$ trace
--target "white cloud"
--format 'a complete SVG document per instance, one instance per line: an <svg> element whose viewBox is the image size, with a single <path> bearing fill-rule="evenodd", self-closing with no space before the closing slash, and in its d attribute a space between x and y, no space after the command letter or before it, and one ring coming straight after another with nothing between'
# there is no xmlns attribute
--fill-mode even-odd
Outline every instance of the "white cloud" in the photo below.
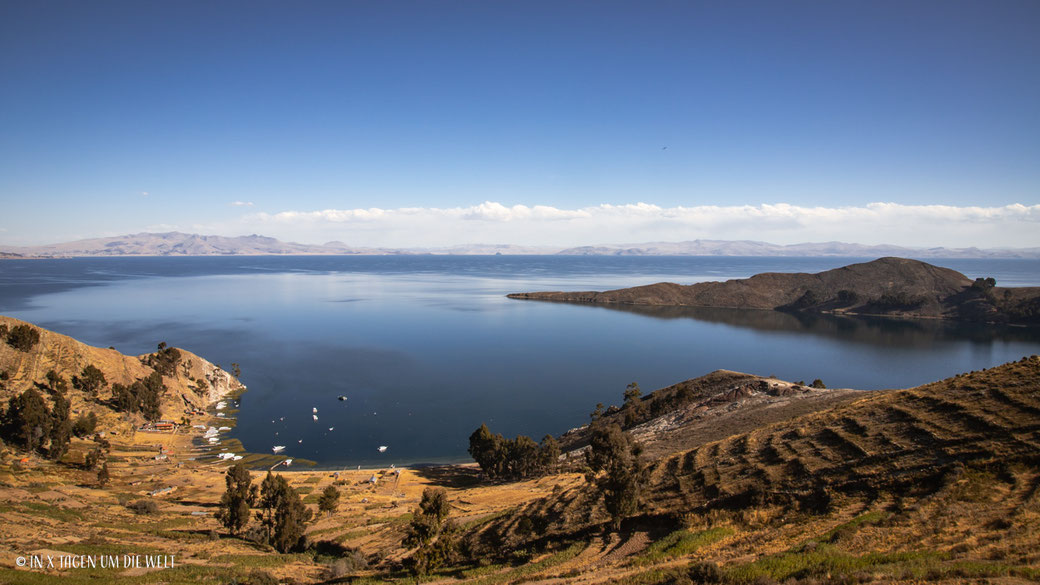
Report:
<svg viewBox="0 0 1040 585"><path fill-rule="evenodd" d="M254 202L234 201L229 204L232 206L236 206L241 207L243 206L248 207L252 207Z"/></svg>
<svg viewBox="0 0 1040 585"><path fill-rule="evenodd" d="M432 208L289 210L276 213L254 213L243 216L235 226L213 226L222 231L256 232L288 240L317 243L335 239L359 246L438 246L469 243L505 243L554 246L705 239L754 240L783 244L827 241L931 247L1040 247L1040 205L1015 204L993 207L934 205L909 205L881 202L845 207L806 207L783 203L755 205L664 207L644 202L619 205L605 204L568 210L551 206L504 205L489 201L469 207Z"/></svg>
<svg viewBox="0 0 1040 585"><path fill-rule="evenodd" d="M157 224L153 224L146 226L145 231L157 233L162 232L171 232L180 231L181 227L175 224L162 223Z"/></svg>

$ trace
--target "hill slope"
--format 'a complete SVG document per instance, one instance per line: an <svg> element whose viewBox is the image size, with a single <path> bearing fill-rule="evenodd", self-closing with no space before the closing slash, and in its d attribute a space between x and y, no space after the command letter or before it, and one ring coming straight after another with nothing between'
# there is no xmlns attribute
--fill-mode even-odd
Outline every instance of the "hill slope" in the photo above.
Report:
<svg viewBox="0 0 1040 585"><path fill-rule="evenodd" d="M879 314L916 317L936 317L966 320L1036 321L1040 313L1040 288L997 288L987 283L976 284L959 272L915 260L889 257L817 273L763 273L744 279L686 285L663 283L602 292L544 292L514 293L506 296L514 299L593 303L676 306L830 312L852 314Z"/></svg>
<svg viewBox="0 0 1040 585"><path fill-rule="evenodd" d="M72 388L67 394L74 414L86 409L114 421L120 418L112 410L112 384L129 385L151 374L156 370L145 363L151 354L139 356L127 356L115 350L89 346L70 337L40 328L11 317L0 316L0 329L12 330L19 326L33 327L39 334L39 340L26 352L0 340L0 371L7 375L0 387L0 399L4 404L11 397L33 387L42 388L48 386L47 373L52 370L67 382L80 375L86 366L93 365L103 373L107 383L94 398ZM203 409L230 393L246 389L232 375L206 360L186 350L179 350L180 360L170 375L163 376L163 382L167 389L161 400L162 416L178 421L186 409Z"/></svg>
<svg viewBox="0 0 1040 585"><path fill-rule="evenodd" d="M688 571L713 571L713 582L752 582L756 577L780 580L820 577L849 579L866 570L874 581L998 576L1040 578L1040 554L1034 545L1040 533L1040 356L910 389L864 393L855 401L655 458L644 469L643 507L622 529L621 540L641 540L642 558L669 559L697 550L695 563L670 564L671 573L646 573L637 583L671 582ZM588 539L607 520L594 492L587 485L547 497L494 522L472 537L472 546L527 547ZM642 572L630 566L606 563L599 570L627 576ZM661 539L671 545L646 548L648 540ZM687 542L683 553L674 552L678 542Z"/></svg>
<svg viewBox="0 0 1040 585"><path fill-rule="evenodd" d="M623 428L627 428L641 445L646 456L656 458L695 445L725 438L738 433L751 431L773 423L829 408L861 397L865 393L859 390L816 388L784 381L725 370L719 370L706 375L681 382L652 392L641 399L641 414L633 415L631 405L608 408L600 419L605 422L616 422ZM589 426L585 425L567 432L559 438L562 451L571 451L588 445Z"/></svg>
<svg viewBox="0 0 1040 585"><path fill-rule="evenodd" d="M615 531L609 531L600 499L582 473L561 473L514 483L482 482L473 466L283 473L313 511L326 488L342 491L341 507L306 526L310 545L306 553L281 555L255 540L256 521L241 535L228 535L212 514L224 491L227 462L193 448L190 434L119 433L111 436L109 485L98 485L95 471L78 463L95 442L74 438L76 456L57 462L35 457L12 445L0 445L0 582L82 584L125 581L146 584L274 582L262 572L294 583L401 582L410 579L401 562L415 551L402 543L425 487L444 486L455 527L447 536L459 545L427 580L440 583L622 583L645 585L671 583L765 584L979 582L1014 584L1040 581L1040 359L1035 357L907 390L867 392L818 389L722 370L643 396L648 413L630 428L646 447L641 507ZM40 329L40 340L27 352L0 341L0 371L9 372L4 396L45 381L52 366L68 377L88 362L102 368L111 380L128 382L154 370L139 358L85 345ZM176 556L176 567L140 572L107 569L45 570L16 566L14 558L30 554L95 554L149 551ZM208 362L182 351L183 365L170 377L164 415L192 388L182 374ZM70 389L74 403L89 409L107 409L104 392L98 401ZM155 457L157 442L173 448L167 458ZM223 424L216 416L198 415L192 422ZM623 408L603 416L622 420L628 413ZM0 317L8 329L23 322ZM265 477L262 471L251 474L255 485ZM220 373L204 364L199 372Z"/></svg>

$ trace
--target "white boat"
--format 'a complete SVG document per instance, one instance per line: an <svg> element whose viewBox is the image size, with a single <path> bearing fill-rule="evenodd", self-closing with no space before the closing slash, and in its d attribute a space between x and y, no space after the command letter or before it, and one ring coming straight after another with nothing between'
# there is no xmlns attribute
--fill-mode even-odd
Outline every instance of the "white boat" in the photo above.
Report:
<svg viewBox="0 0 1040 585"><path fill-rule="evenodd" d="M219 454L218 453L218 458L222 460L227 460L231 459L235 457L235 454L230 452L223 452Z"/></svg>
<svg viewBox="0 0 1040 585"><path fill-rule="evenodd" d="M222 431L230 431L231 429L231 427L226 426L222 426L217 430Z"/></svg>
<svg viewBox="0 0 1040 585"><path fill-rule="evenodd" d="M293 460L294 459L287 459L282 463L286 466L288 466L292 464Z"/></svg>
<svg viewBox="0 0 1040 585"><path fill-rule="evenodd" d="M378 452L383 453L387 451L388 447L388 446L383 445L378 447Z"/></svg>
<svg viewBox="0 0 1040 585"><path fill-rule="evenodd" d="M318 411L316 407L312 407L312 413L316 414Z"/></svg>
<svg viewBox="0 0 1040 585"><path fill-rule="evenodd" d="M315 414L313 415L312 416L314 421L317 421L318 420L318 416Z"/></svg>
<svg viewBox="0 0 1040 585"><path fill-rule="evenodd" d="M278 453L282 451L286 448L284 445L277 445L272 447L272 451L275 453Z"/></svg>
<svg viewBox="0 0 1040 585"><path fill-rule="evenodd" d="M338 396L338 400L341 401L346 401L347 399L347 397L343 395L339 395L341 396Z"/></svg>
<svg viewBox="0 0 1040 585"><path fill-rule="evenodd" d="M238 461L244 458L240 455L235 455L232 459L235 461Z"/></svg>

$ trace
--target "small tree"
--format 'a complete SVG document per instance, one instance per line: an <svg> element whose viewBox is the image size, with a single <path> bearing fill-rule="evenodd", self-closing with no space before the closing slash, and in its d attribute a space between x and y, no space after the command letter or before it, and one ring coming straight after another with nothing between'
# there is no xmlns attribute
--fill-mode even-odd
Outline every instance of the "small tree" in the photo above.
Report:
<svg viewBox="0 0 1040 585"><path fill-rule="evenodd" d="M980 277L976 278L972 285L971 285L973 289L985 292L995 287L996 283L995 279L993 277L989 277L985 278Z"/></svg>
<svg viewBox="0 0 1040 585"><path fill-rule="evenodd" d="M93 412L89 412L80 415L73 424L72 429L72 434L77 437L87 437L95 432L97 424L97 415Z"/></svg>
<svg viewBox="0 0 1040 585"><path fill-rule="evenodd" d="M80 376L74 376L72 380L73 386L86 392L92 396L96 396L99 390L108 383L102 371L90 363L82 369Z"/></svg>
<svg viewBox="0 0 1040 585"><path fill-rule="evenodd" d="M472 433L469 438L469 453L489 478L495 479L501 476L505 470L506 464L506 458L503 446L504 440L500 435L493 435L484 423Z"/></svg>
<svg viewBox="0 0 1040 585"><path fill-rule="evenodd" d="M161 418L161 411L160 407L161 399L167 388L163 383L163 376L157 371L152 373L135 384L135 386L140 385L137 389L138 401L141 411L145 418L153 421Z"/></svg>
<svg viewBox="0 0 1040 585"><path fill-rule="evenodd" d="M605 407L604 407L603 403L597 403L594 410L590 415L590 421L594 422L598 420L603 416Z"/></svg>
<svg viewBox="0 0 1040 585"><path fill-rule="evenodd" d="M240 463L228 469L225 476L226 490L221 499L216 517L232 534L236 534L249 522L250 508L256 498L256 490L252 483L251 477L247 468Z"/></svg>
<svg viewBox="0 0 1040 585"><path fill-rule="evenodd" d="M816 380L815 378L811 384L812 389L813 388L820 389L826 389L826 385L824 383L821 379L817 378Z"/></svg>
<svg viewBox="0 0 1040 585"><path fill-rule="evenodd" d="M281 475L274 475L269 472L262 485L260 499L262 504L268 512L267 524L269 543L278 551L284 553L301 548L306 525L313 515L312 511L303 504L298 494Z"/></svg>
<svg viewBox="0 0 1040 585"><path fill-rule="evenodd" d="M101 462L104 456L104 452L99 445L87 453L84 457L84 468L88 470L92 470L96 468L99 462Z"/></svg>
<svg viewBox="0 0 1040 585"><path fill-rule="evenodd" d="M551 473L556 470L561 452L559 444L552 435L547 434L543 438L540 445L540 452L541 466L544 473Z"/></svg>
<svg viewBox="0 0 1040 585"><path fill-rule="evenodd" d="M644 475L640 458L641 448L615 423L593 424L590 433L590 449L587 455L587 462L590 469L587 479L594 484L603 498L605 509L610 516L614 530L619 529L622 520L638 511Z"/></svg>
<svg viewBox="0 0 1040 585"><path fill-rule="evenodd" d="M457 546L455 536L457 529L453 522L446 520L450 512L450 503L443 488L425 488L419 508L413 516L404 544L410 547L419 547L409 560L410 567L415 574L422 575L433 569L450 563L454 557Z"/></svg>
<svg viewBox="0 0 1040 585"><path fill-rule="evenodd" d="M541 473L541 456L539 445L529 437L525 435L519 435L513 440L509 442L509 476L515 479L522 479Z"/></svg>
<svg viewBox="0 0 1040 585"><path fill-rule="evenodd" d="M641 391L639 385L635 382L628 384L624 393L625 425L627 427L633 426L642 421L646 411L646 407L641 397Z"/></svg>
<svg viewBox="0 0 1040 585"><path fill-rule="evenodd" d="M116 410L131 413L136 412L137 408L136 399L131 387L118 383L112 383L112 401Z"/></svg>
<svg viewBox="0 0 1040 585"><path fill-rule="evenodd" d="M157 347L157 352L149 355L143 360L145 364L151 367L160 374L166 376L174 376L176 372L176 367L180 361L181 357L181 353L178 349L171 347L167 347L166 342L160 342Z"/></svg>
<svg viewBox="0 0 1040 585"><path fill-rule="evenodd" d="M50 445L48 449L48 457L56 461L60 460L68 450L69 445L72 433L72 424L70 420L70 403L62 394L58 394L55 398L55 403L51 413Z"/></svg>
<svg viewBox="0 0 1040 585"><path fill-rule="evenodd" d="M318 501L318 508L320 512L324 512L328 516L332 516L338 507L340 498L340 492L334 485L328 485L323 491Z"/></svg>
<svg viewBox="0 0 1040 585"><path fill-rule="evenodd" d="M40 334L38 330L26 324L21 324L12 327L7 335L7 343L12 347L20 351L27 352L31 350L40 340Z"/></svg>
<svg viewBox="0 0 1040 585"><path fill-rule="evenodd" d="M257 505L261 509L255 513L256 519L260 522L264 532L264 542L270 543L272 538L274 521L274 511L277 505L278 487L275 475L269 470L261 484L257 501Z"/></svg>
<svg viewBox="0 0 1040 585"><path fill-rule="evenodd" d="M68 390L68 382L53 369L47 372L45 376L48 383L48 386L53 393L60 394L65 394Z"/></svg>
<svg viewBox="0 0 1040 585"><path fill-rule="evenodd" d="M110 475L108 467L106 461L99 470L97 476L97 481L99 486L104 487L109 483L110 479Z"/></svg>
<svg viewBox="0 0 1040 585"><path fill-rule="evenodd" d="M51 418L50 413L43 398L35 388L29 388L19 395L11 398L4 419L4 436L31 451L41 448L44 439L49 437L51 426Z"/></svg>

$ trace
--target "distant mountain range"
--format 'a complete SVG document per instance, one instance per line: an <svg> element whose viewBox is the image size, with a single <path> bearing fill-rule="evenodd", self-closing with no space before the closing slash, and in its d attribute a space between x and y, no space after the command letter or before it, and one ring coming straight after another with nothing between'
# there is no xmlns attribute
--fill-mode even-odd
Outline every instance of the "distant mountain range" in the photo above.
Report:
<svg viewBox="0 0 1040 585"><path fill-rule="evenodd" d="M590 246L566 248L542 246L472 244L435 248L401 248L357 247L336 241L318 245L283 242L274 238L257 235L230 237L169 232L165 233L145 233L28 247L0 246L0 258L45 258L123 256L203 256L226 255L412 255L427 254L450 255L603 255L626 256L716 256L869 257L897 256L923 258L1040 258L1040 248L1002 248L998 249L960 248L912 248L890 245L868 245L834 242L781 245L755 241L702 240Z"/></svg>
<svg viewBox="0 0 1040 585"><path fill-rule="evenodd" d="M891 245L868 245L838 242L806 243L783 245L747 240L732 241L728 240L694 240L681 242L660 242L620 245L586 246L563 249L556 253L567 255L637 255L656 256L660 255L725 256L851 257L882 257L891 256L925 258L1040 258L1040 248L1007 248L993 249L936 247L932 248L914 248Z"/></svg>

